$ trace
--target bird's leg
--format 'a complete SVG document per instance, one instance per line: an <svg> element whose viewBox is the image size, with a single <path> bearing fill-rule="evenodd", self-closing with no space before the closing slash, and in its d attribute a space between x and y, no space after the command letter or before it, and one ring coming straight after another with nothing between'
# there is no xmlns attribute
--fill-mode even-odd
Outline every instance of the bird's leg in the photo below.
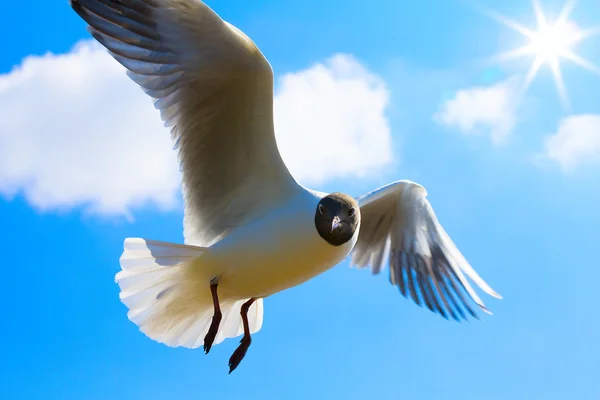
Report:
<svg viewBox="0 0 600 400"><path fill-rule="evenodd" d="M204 339L204 346L205 354L208 354L210 350L218 332L219 325L221 321L222 317L217 291L218 283L216 278L211 281L210 288L211 291L214 309L214 314L212 318L211 324L207 333Z"/></svg>
<svg viewBox="0 0 600 400"><path fill-rule="evenodd" d="M229 373L236 369L244 357L251 343L251 337L248 319L247 314L250 307L255 301L255 298L251 298L241 306L240 312L242 319L244 331L244 335L240 342L240 344L234 352L230 358L229 363L230 368Z"/></svg>

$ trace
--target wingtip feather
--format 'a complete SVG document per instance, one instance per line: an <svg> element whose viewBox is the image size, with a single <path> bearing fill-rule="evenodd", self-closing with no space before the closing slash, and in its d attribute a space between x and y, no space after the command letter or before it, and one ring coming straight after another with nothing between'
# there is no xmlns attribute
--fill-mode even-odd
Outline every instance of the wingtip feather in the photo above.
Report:
<svg viewBox="0 0 600 400"><path fill-rule="evenodd" d="M481 307L482 311L490 315L494 315L492 311L491 311L485 307Z"/></svg>

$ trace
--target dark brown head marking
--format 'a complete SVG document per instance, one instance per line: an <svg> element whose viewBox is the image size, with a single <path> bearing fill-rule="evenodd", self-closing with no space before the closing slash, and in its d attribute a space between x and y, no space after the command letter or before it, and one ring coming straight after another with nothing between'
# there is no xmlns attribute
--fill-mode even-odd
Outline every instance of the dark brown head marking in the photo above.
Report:
<svg viewBox="0 0 600 400"><path fill-rule="evenodd" d="M321 237L330 244L334 246L339 246L349 241L353 236L358 226L360 219L360 210L357 202L351 197L342 193L336 192L323 197L320 201L315 212L315 225L318 232Z"/></svg>

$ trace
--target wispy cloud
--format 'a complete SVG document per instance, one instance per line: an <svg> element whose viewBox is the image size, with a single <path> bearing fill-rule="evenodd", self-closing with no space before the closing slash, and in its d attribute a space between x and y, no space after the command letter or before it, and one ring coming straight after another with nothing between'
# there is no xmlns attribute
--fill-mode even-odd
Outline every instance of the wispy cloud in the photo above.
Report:
<svg viewBox="0 0 600 400"><path fill-rule="evenodd" d="M9 196L21 193L37 209L53 209L83 206L94 212L105 214L128 214L132 207L149 203L168 210L176 205L180 182L177 162L168 131L164 128L151 100L125 75L124 69L94 42L84 41L67 54L28 57L11 72L0 77L0 193ZM389 122L385 114L388 103L388 91L383 80L370 72L350 55L340 54L307 69L280 77L275 100L275 119L278 143L292 173L304 184L319 184L328 179L352 176L364 176L377 171L392 161Z"/></svg>
<svg viewBox="0 0 600 400"><path fill-rule="evenodd" d="M563 171L569 173L575 172L581 166L589 163L600 162L600 114L584 114L582 115L575 115L564 118L559 124L557 132L546 140L544 156L558 163Z"/></svg>
<svg viewBox="0 0 600 400"><path fill-rule="evenodd" d="M512 132L515 127L517 117L518 93L517 78L513 77L504 81L487 86L477 86L457 91L454 96L443 104L433 118L437 123L456 129L465 134L489 134L494 144L498 145L503 143Z"/></svg>

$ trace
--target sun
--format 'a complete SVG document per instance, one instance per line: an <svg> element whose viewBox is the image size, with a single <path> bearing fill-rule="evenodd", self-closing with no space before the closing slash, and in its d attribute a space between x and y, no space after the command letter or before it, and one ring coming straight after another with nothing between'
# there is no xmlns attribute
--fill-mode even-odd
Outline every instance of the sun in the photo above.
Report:
<svg viewBox="0 0 600 400"><path fill-rule="evenodd" d="M530 44L526 47L530 52L536 56L540 63L546 62L553 63L560 57L565 57L572 56L570 49L570 45L577 40L579 31L571 25L560 23L551 26L546 23L538 27L538 31L533 33L529 36Z"/></svg>
<svg viewBox="0 0 600 400"><path fill-rule="evenodd" d="M489 13L493 18L506 26L523 35L529 42L524 46L499 55L499 59L503 60L526 56L533 56L533 61L525 78L523 90L527 89L537 74L541 67L547 65L551 70L563 107L568 108L568 98L560 67L561 59L569 60L593 72L600 74L600 69L573 52L570 47L582 40L598 32L598 30L582 30L573 22L568 19L575 4L575 0L568 0L563 7L555 21L551 22L544 13L538 0L532 0L537 26L536 30L529 29L496 13Z"/></svg>

